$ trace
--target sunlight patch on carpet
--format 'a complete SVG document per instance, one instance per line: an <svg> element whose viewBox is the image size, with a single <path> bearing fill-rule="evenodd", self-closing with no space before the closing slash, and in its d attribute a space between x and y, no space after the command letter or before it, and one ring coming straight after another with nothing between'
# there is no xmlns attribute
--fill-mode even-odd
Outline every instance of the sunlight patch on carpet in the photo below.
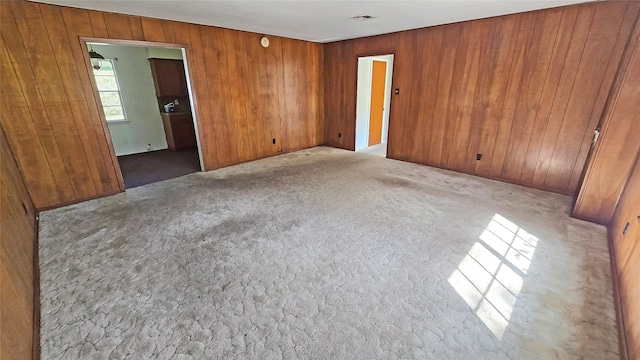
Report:
<svg viewBox="0 0 640 360"><path fill-rule="evenodd" d="M480 236L478 241L474 244L448 279L449 283L487 327L500 340L509 323L510 317L532 261L536 246L539 240L534 236L499 214L495 214Z"/></svg>

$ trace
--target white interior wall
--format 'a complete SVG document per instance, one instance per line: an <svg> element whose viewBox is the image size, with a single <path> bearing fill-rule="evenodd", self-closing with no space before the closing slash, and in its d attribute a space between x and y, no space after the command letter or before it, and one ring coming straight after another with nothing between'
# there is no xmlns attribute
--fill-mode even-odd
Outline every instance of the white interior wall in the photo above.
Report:
<svg viewBox="0 0 640 360"><path fill-rule="evenodd" d="M371 87L373 66L373 57L362 57L358 59L357 84L356 122L356 130L355 151L368 147L370 108Z"/></svg>
<svg viewBox="0 0 640 360"><path fill-rule="evenodd" d="M144 47L113 45L93 45L93 49L108 59L118 59L114 64L120 87L127 120L127 122L107 123L110 132L116 156L147 152L150 144L152 150L166 149L167 145L161 117L156 98L154 84L148 59L148 49Z"/></svg>
<svg viewBox="0 0 640 360"><path fill-rule="evenodd" d="M386 143L388 139L389 115L392 85L393 61L395 55L386 55L382 56L362 57L358 58L357 87L356 114L356 132L355 151L368 147L371 98L372 75L373 69L373 60L387 61L387 68L385 84L385 92L383 118L382 138L382 142Z"/></svg>
<svg viewBox="0 0 640 360"><path fill-rule="evenodd" d="M182 49L176 48L149 47L147 49L147 54L148 58L172 59L179 60L183 59L182 53Z"/></svg>

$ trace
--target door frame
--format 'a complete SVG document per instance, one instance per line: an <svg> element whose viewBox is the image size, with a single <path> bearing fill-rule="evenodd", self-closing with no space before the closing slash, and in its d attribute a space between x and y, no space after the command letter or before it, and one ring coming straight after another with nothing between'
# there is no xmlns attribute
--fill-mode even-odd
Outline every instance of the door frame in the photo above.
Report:
<svg viewBox="0 0 640 360"><path fill-rule="evenodd" d="M197 103L192 84L193 82L189 69L189 60L187 56L189 46L187 44L132 40L115 39L91 37L81 37L79 39L82 50L88 49L87 43L102 43L110 45L116 45L166 48L181 49L182 53L188 92L191 110L192 120L194 124L197 148L200 166L200 171L205 171L203 159L201 141L199 133L197 113L196 111ZM93 75L93 69L88 51L83 51L83 57L85 62L89 77L95 102L97 107L105 140L107 143L113 167L115 171L120 192L125 192L125 186L122 173L115 151L109 128L100 98L95 78Z"/></svg>
<svg viewBox="0 0 640 360"><path fill-rule="evenodd" d="M392 51L369 52L361 53L355 55L355 83L356 85L354 95L354 101L355 107L354 129L356 128L357 120L358 93L357 88L358 81L359 59L361 58L391 56L393 57L393 64L394 66L390 68L388 59L373 59L377 61L383 61L387 63L387 72L391 72L391 81L387 81L385 76L385 105L387 100L386 87L391 88L388 96L389 102L388 108L385 108L383 114L383 131L384 129L384 122L385 114L388 114L387 133L387 147L389 147L390 136L389 136L391 125L391 110L393 102L393 72L396 61L396 55L395 50ZM354 131L353 148L356 152L357 136L356 131ZM369 120L367 123L367 143L368 145L369 129ZM371 71L370 79L373 75ZM369 108L370 106L370 98L369 101Z"/></svg>

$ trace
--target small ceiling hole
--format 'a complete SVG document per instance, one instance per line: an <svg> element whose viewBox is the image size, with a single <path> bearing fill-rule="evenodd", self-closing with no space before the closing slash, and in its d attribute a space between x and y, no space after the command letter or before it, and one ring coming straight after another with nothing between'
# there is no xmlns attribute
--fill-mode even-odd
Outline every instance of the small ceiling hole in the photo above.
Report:
<svg viewBox="0 0 640 360"><path fill-rule="evenodd" d="M370 15L366 15L366 14L364 15L360 15L352 17L352 19L357 20L364 21L369 20L377 18L375 17Z"/></svg>

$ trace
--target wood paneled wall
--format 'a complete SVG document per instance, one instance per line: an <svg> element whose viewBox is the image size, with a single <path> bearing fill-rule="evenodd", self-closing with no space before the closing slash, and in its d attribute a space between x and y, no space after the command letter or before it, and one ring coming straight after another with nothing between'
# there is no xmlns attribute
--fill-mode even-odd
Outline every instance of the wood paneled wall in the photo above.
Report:
<svg viewBox="0 0 640 360"><path fill-rule="evenodd" d="M401 93L392 96L389 128L388 157L502 180L561 193L574 194L580 181L594 131L600 118L634 22L638 16L640 3L630 1L585 4L465 22L386 35L325 44L325 144L353 150L355 141L356 75L358 56L395 53L393 84ZM484 154L481 161L476 160L476 153Z"/></svg>
<svg viewBox="0 0 640 360"><path fill-rule="evenodd" d="M25 178L28 190L37 208L48 208L123 191L107 127L101 119L101 105L91 86L91 73L79 37L148 41L183 44L187 46L187 60L196 103L195 107L205 168L209 170L278 154L278 147L286 152L323 144L323 46L319 44L271 36L271 45L266 49L261 47L259 34L177 22L18 1L0 1L2 38L0 45L2 88L1 121Z"/></svg>
<svg viewBox="0 0 640 360"><path fill-rule="evenodd" d="M621 304L621 309L624 326L620 331L624 332L629 356L629 360L640 360L640 161L638 161L633 168L613 218L610 232L618 279L619 288L618 292ZM628 222L629 225L625 232Z"/></svg>
<svg viewBox="0 0 640 360"><path fill-rule="evenodd" d="M633 168L636 155L640 150L640 21L636 25L628 46L615 82L609 97L602 121L601 135L595 146L589 162L585 171L585 175L574 208L573 215L586 220L608 225L612 218L624 186Z"/></svg>
<svg viewBox="0 0 640 360"><path fill-rule="evenodd" d="M6 140L4 133L0 127L0 257L0 358L20 360L25 359L38 358L39 350L38 322L39 293L34 286L37 282L35 267L36 257L34 251L37 251L36 242L37 231L36 214L19 170Z"/></svg>

